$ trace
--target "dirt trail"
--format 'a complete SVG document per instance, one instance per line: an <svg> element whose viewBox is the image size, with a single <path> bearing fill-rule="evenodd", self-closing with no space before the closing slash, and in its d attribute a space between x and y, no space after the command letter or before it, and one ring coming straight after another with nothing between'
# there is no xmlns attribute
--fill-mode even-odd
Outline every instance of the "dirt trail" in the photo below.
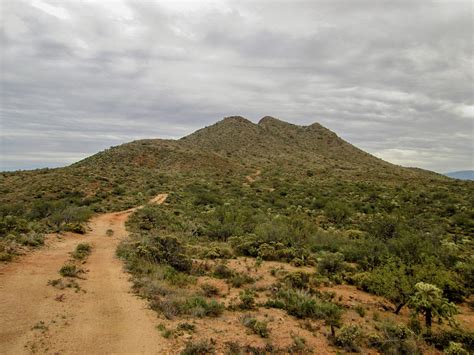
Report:
<svg viewBox="0 0 474 355"><path fill-rule="evenodd" d="M82 236L67 234L60 237L52 236L48 239L46 247L22 257L16 262L0 266L0 354L41 353L85 353L89 354L106 353L163 353L170 352L156 328L157 321L155 313L147 308L146 302L130 293L131 287L128 277L123 271L121 261L115 257L115 251L118 244L127 234L124 223L134 209L124 212L103 214L95 217L89 222L90 231ZM79 242L89 242L94 248L83 267L86 271L83 280L78 280L81 290L75 293L73 289L60 290L48 284L48 280L59 279L58 269L70 258L69 254ZM161 194L149 202L161 204L166 200L167 194ZM113 230L113 236L107 236L107 229Z"/></svg>
<svg viewBox="0 0 474 355"><path fill-rule="evenodd" d="M261 170L256 170L254 173L249 175L245 177L247 182L250 183L252 183L256 181L257 179L261 174Z"/></svg>

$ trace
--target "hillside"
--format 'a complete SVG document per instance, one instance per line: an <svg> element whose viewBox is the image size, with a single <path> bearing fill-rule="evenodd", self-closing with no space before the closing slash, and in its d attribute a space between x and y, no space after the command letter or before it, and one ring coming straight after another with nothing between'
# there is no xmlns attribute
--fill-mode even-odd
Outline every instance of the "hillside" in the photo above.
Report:
<svg viewBox="0 0 474 355"><path fill-rule="evenodd" d="M155 188L176 175L204 175L217 172L242 177L260 168L267 172L278 172L303 178L308 174L324 180L339 179L366 181L375 180L386 183L414 180L443 180L442 176L434 173L395 166L364 152L341 139L336 134L316 123L309 126L298 126L265 116L257 125L241 117L229 117L179 140L169 140L153 139L136 141L111 148L64 168L14 172L5 172L0 175L3 188L0 204L13 203L29 204L38 198L55 199L75 196L86 200L86 204L99 204L101 209L110 210L127 208L145 201L147 196L152 196Z"/></svg>
<svg viewBox="0 0 474 355"><path fill-rule="evenodd" d="M333 132L317 123L307 126L299 126L281 121L272 117L266 116L260 120L256 125L242 117L229 117L211 126L207 127L181 139L179 143L191 149L203 149L233 160L240 161L262 167L267 166L273 169L277 168L290 170L294 173L304 173L311 169L322 178L345 177L353 179L405 179L421 177L440 178L434 174L419 173L390 164L367 153L357 148L340 138Z"/></svg>
<svg viewBox="0 0 474 355"><path fill-rule="evenodd" d="M1 173L0 220L0 261L19 261L18 274L30 280L35 253L29 255L23 269L20 255L47 242L48 248L37 250L39 260L55 259L41 270L41 280L51 279L50 285L39 285L36 294L50 298L41 303L56 310L63 301L87 303L79 309L96 309L93 316L84 312L76 316L86 323L94 318L94 324L113 324L106 301L92 305L94 292L128 303L128 284L114 281L120 275L118 261L112 257L114 246L133 282L133 291L146 301L158 320L145 313L132 317L115 307L121 326L113 335L127 334L127 319L144 319L146 332L158 328L145 345L194 353L307 353L318 348L324 353L351 352L395 354L437 354L452 347L472 348L474 341L473 284L474 182L451 179L432 172L395 166L358 149L318 123L301 127L266 116L257 125L241 117L230 117L178 140L145 139L113 147L65 168ZM21 327L29 331L29 348L38 350L59 349L68 335L68 324L47 323L50 328L37 335L25 316ZM72 240L92 243L81 252L69 250L73 261L66 261L58 279L53 279ZM419 302L425 295L428 291L433 313L428 317ZM109 288L101 286L100 277L107 274L111 270ZM73 321L73 329L97 329ZM95 337L80 333L89 348L95 348L87 339ZM72 315L77 312L76 303L66 304ZM116 349L116 345L103 343L101 350ZM7 297L10 301L21 308L21 299ZM133 301L135 312L146 306ZM15 284L18 276L12 275L8 284ZM84 295L79 292L82 287L90 287ZM17 287L27 293L28 287Z"/></svg>

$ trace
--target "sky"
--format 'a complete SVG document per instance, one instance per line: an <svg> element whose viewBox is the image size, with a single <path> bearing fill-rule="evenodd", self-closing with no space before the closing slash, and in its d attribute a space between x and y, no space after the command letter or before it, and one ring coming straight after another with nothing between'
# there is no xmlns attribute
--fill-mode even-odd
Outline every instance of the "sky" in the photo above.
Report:
<svg viewBox="0 0 474 355"><path fill-rule="evenodd" d="M473 1L389 0L240 0L162 1L140 0L0 0L0 171L64 166L111 146L142 138L179 138L228 116L241 115L255 122L267 114L301 126L319 122L349 142L381 158L396 164L419 167L439 172L474 169Z"/></svg>

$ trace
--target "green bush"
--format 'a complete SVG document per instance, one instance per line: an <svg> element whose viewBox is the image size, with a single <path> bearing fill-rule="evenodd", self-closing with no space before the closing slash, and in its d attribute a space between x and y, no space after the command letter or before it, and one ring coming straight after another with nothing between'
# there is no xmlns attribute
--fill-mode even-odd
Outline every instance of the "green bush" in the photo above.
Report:
<svg viewBox="0 0 474 355"><path fill-rule="evenodd" d="M217 317L221 315L224 310L224 304L219 303L215 300L208 301L200 296L193 296L193 297L186 299L182 306L183 313L187 314L191 314L198 317Z"/></svg>
<svg viewBox="0 0 474 355"><path fill-rule="evenodd" d="M325 252L318 261L318 271L322 274L327 275L336 274L344 269L344 254L337 252L335 253Z"/></svg>
<svg viewBox="0 0 474 355"><path fill-rule="evenodd" d="M283 281L287 286L289 288L293 288L302 289L307 287L310 280L310 276L308 273L299 271L297 272L290 273L284 276Z"/></svg>
<svg viewBox="0 0 474 355"><path fill-rule="evenodd" d="M138 257L145 259L153 263L162 263L171 265L174 268L179 271L190 272L192 265L192 260L185 255L185 250L177 238L168 236L161 237L159 236L144 236L142 239L135 243L134 249Z"/></svg>
<svg viewBox="0 0 474 355"><path fill-rule="evenodd" d="M228 279L234 276L234 271L226 265L222 263L219 263L215 265L213 273L213 276L217 278L224 279Z"/></svg>
<svg viewBox="0 0 474 355"><path fill-rule="evenodd" d="M82 224L78 223L67 223L61 228L65 231L66 231L78 234L84 234L86 233L86 229Z"/></svg>
<svg viewBox="0 0 474 355"><path fill-rule="evenodd" d="M240 301L239 308L245 310L249 310L254 308L255 306L255 292L250 289L245 289L239 293L239 297Z"/></svg>
<svg viewBox="0 0 474 355"><path fill-rule="evenodd" d="M449 355L469 355L469 352L463 348L462 344L454 342L450 342L448 347L444 350L444 354Z"/></svg>
<svg viewBox="0 0 474 355"><path fill-rule="evenodd" d="M228 278L228 282L232 287L239 288L246 284L253 283L255 282L255 279L249 275L248 274L236 273L229 280Z"/></svg>
<svg viewBox="0 0 474 355"><path fill-rule="evenodd" d="M270 307L285 309L289 314L299 318L303 318L323 319L327 320L332 319L339 319L342 312L341 308L335 304L318 299L306 292L308 291L287 289L285 290L281 290L276 293L274 297L267 301L266 305Z"/></svg>
<svg viewBox="0 0 474 355"><path fill-rule="evenodd" d="M189 341L191 342L186 343L185 349L181 352L181 355L194 355L213 354L215 351L215 347L213 343L207 340L202 340L204 341L195 342Z"/></svg>
<svg viewBox="0 0 474 355"><path fill-rule="evenodd" d="M201 285L200 286L203 293L205 297L218 296L219 294L219 289L215 286L208 283L205 283Z"/></svg>
<svg viewBox="0 0 474 355"><path fill-rule="evenodd" d="M217 317L221 315L225 308L223 304L219 303L215 300L208 301L203 297L195 295L187 298L159 297L153 298L150 304L152 309L162 312L164 316L170 319L176 316L183 315L190 315L201 318L204 317Z"/></svg>
<svg viewBox="0 0 474 355"><path fill-rule="evenodd" d="M430 344L441 350L448 348L451 342L462 344L464 348L469 349L474 349L474 333L471 331L459 329L450 329L448 330L441 330L437 332L433 332L425 336L425 340Z"/></svg>
<svg viewBox="0 0 474 355"><path fill-rule="evenodd" d="M86 243L81 243L77 245L75 250L72 254L72 256L73 258L81 260L86 258L91 252L92 248L90 244Z"/></svg>
<svg viewBox="0 0 474 355"><path fill-rule="evenodd" d="M378 325L379 335L375 335L369 336L369 345L375 348L384 354L421 354L421 351L418 346L413 332L403 324L397 324L390 322L386 322L379 326Z"/></svg>
<svg viewBox="0 0 474 355"><path fill-rule="evenodd" d="M362 336L362 333L360 329L357 325L349 325L347 326L343 326L336 334L334 340L334 344L343 348L347 351L352 352L358 352L359 350L358 342Z"/></svg>
<svg viewBox="0 0 474 355"><path fill-rule="evenodd" d="M263 338L267 338L269 337L268 322L262 321L257 320L257 319L249 314L247 314L241 317L241 321L244 326L248 328L254 333L258 335Z"/></svg>
<svg viewBox="0 0 474 355"><path fill-rule="evenodd" d="M59 274L64 277L77 277L79 272L80 272L80 268L79 270L76 265L72 264L64 264L59 271Z"/></svg>
<svg viewBox="0 0 474 355"><path fill-rule="evenodd" d="M352 213L350 208L345 203L337 201L331 201L325 205L324 210L329 220L333 222L333 223L340 224L344 222L350 217Z"/></svg>

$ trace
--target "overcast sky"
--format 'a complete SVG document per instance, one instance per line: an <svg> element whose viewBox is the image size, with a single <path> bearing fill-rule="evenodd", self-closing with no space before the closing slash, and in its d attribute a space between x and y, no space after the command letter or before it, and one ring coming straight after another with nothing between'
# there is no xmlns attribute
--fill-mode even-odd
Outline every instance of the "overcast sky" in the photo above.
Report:
<svg viewBox="0 0 474 355"><path fill-rule="evenodd" d="M389 0L236 1L60 0L0 0L1 82L1 154L0 167L4 170L50 167L66 165L110 146L141 138L178 138L229 115L242 115L255 122L267 114L297 124L321 123L348 141L377 156L396 164L420 167L440 172L474 168L473 157L474 114L473 85L473 1Z"/></svg>

